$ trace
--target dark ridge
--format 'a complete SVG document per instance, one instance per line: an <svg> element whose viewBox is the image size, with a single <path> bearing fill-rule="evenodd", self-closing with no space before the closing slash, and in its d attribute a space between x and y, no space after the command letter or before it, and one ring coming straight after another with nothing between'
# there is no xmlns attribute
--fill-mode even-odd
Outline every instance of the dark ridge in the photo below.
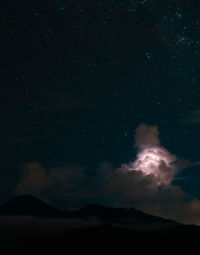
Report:
<svg viewBox="0 0 200 255"><path fill-rule="evenodd" d="M18 196L12 199L0 207L0 214L3 215L16 215L20 216L27 215L31 215L41 217L57 217L61 215L61 211L60 211L52 206L30 195L21 195L23 196Z"/></svg>
<svg viewBox="0 0 200 255"><path fill-rule="evenodd" d="M104 223L112 223L116 224L124 222L124 220L129 221L127 220L132 220L137 223L143 222L143 224L154 223L159 223L163 224L168 223L179 224L175 222L155 216L149 215L132 208L131 209L121 208L114 208L96 204L91 204L79 210L73 211L62 211L57 209L43 201L30 195L24 195L13 198L9 201L0 207L0 215L17 215L15 216L31 215L41 217L51 217L74 218L79 218L83 219L96 218Z"/></svg>
<svg viewBox="0 0 200 255"><path fill-rule="evenodd" d="M121 218L127 218L125 219L134 218L138 220L138 221L142 221L147 223L151 222L151 223L155 222L164 223L174 223L178 224L179 223L173 221L173 220L164 219L160 217L155 216L144 213L133 208L128 209L124 208L114 208L96 204L91 204L73 213L82 218L96 217L98 219L107 221L120 219Z"/></svg>
<svg viewBox="0 0 200 255"><path fill-rule="evenodd" d="M24 216L29 215L40 217L56 217L68 219L80 219L87 220L93 218L97 219L103 224L118 226L129 227L137 229L162 228L175 227L183 224L181 224L174 221L165 219L155 216L149 215L132 208L131 209L121 208L114 208L96 204L91 204L79 210L73 211L63 211L59 210L48 204L32 196L28 195L22 195L24 196L19 196L12 199L5 204L0 207L0 215Z"/></svg>
<svg viewBox="0 0 200 255"><path fill-rule="evenodd" d="M57 254L63 253L70 254L82 253L91 254L113 253L121 251L122 254L133 252L143 254L149 253L151 251L158 254L164 253L160 247L164 247L165 252L168 248L168 253L175 249L180 252L180 248L187 244L191 247L194 243L198 244L200 240L200 228L197 226L180 224L173 221L167 220L154 216L146 214L134 209L117 208L113 208L95 204L89 205L77 211L67 211L63 212L40 200L30 195L23 195L12 199L0 207L0 214L7 215L16 215L20 216L27 215L34 215L40 217L56 217L72 219L86 219L94 217L100 220L98 224L93 226L87 225L84 227L71 229L64 231L41 235L40 230L32 235L26 233L23 235L9 235L9 237L4 237L4 230L0 230L0 240L1 250L5 249L11 253L13 252L20 251L20 254L34 254L38 253L45 254L53 252ZM142 228L129 228L130 224L141 226L147 226L152 224L153 227L143 231ZM157 225L162 227L156 228Z"/></svg>

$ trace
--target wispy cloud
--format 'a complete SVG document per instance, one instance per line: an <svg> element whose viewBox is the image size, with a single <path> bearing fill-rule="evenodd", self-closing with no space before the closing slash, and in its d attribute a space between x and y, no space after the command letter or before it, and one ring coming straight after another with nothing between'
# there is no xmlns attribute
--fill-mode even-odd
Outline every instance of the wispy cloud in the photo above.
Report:
<svg viewBox="0 0 200 255"><path fill-rule="evenodd" d="M200 123L200 110L194 110L196 111L192 111L190 114L189 118L187 119L189 122L196 123Z"/></svg>

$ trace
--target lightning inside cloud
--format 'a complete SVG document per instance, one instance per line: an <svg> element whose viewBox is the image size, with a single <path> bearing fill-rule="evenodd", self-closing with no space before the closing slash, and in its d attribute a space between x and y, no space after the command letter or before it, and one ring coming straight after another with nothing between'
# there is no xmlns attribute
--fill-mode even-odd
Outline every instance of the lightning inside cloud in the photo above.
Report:
<svg viewBox="0 0 200 255"><path fill-rule="evenodd" d="M20 180L15 189L15 193L20 194L28 193L29 194L37 195L52 202L60 201L65 205L66 201L71 208L76 208L81 207L89 203L97 203L117 207L133 207L150 214L175 220L183 223L200 225L200 201L186 193L178 186L172 183L177 174L184 168L193 165L199 165L199 162L192 162L178 157L172 154L165 148L161 144L159 137L159 131L157 126L153 126L142 124L136 129L135 136L135 145L138 150L135 161L126 164L122 164L120 168L115 169L112 164L104 162L96 170L96 176L87 175L86 167L71 165L47 169L37 162L32 162L25 165L22 170L22 175Z"/></svg>
<svg viewBox="0 0 200 255"><path fill-rule="evenodd" d="M169 152L163 147L160 144L158 128L157 126L149 126L145 124L141 124L136 130L135 141L136 139L136 147L138 148L138 152L136 161L129 165L129 170L132 171L136 170L137 171L141 171L145 175L151 175L155 178L157 185L162 185L162 184L166 185L170 184L174 176L178 170L177 166L173 163L177 160L177 157Z"/></svg>

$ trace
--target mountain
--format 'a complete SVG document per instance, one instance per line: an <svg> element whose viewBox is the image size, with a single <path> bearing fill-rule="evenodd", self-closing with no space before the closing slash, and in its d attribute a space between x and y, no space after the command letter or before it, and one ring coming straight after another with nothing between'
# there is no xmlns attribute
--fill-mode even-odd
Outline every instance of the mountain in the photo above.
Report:
<svg viewBox="0 0 200 255"><path fill-rule="evenodd" d="M165 229L180 225L181 224L171 220L164 219L156 216L146 214L142 212L132 208L131 209L106 207L101 205L91 204L77 211L69 211L63 212L66 218L80 218L84 220L94 219L98 219L101 223L106 224L111 224L116 227L127 228L134 230L138 230L145 231Z"/></svg>
<svg viewBox="0 0 200 255"><path fill-rule="evenodd" d="M24 196L19 196L12 199L0 207L0 215L19 216L35 216L45 218L58 218L62 219L75 220L80 219L84 221L84 222L88 222L92 220L97 221L98 224L104 224L111 225L117 227L129 229L142 231L161 230L171 228L180 224L171 220L164 219L156 216L149 215L132 208L131 209L121 208L113 208L95 204L92 204L78 210L72 211L63 211L59 210L44 202L32 196L28 195L22 195Z"/></svg>
<svg viewBox="0 0 200 255"><path fill-rule="evenodd" d="M23 195L14 198L9 201L0 207L0 214L3 215L12 215L19 216L30 215L40 217L58 217L62 215L61 211L42 201L32 196L28 195Z"/></svg>
<svg viewBox="0 0 200 255"><path fill-rule="evenodd" d="M166 231L186 231L190 230L191 231L195 230L196 231L200 229L199 227L191 226L186 226L183 224L176 222L172 220L165 219L155 216L144 213L133 208L129 209L123 208L116 208L108 207L96 204L92 204L78 210L71 210L62 211L48 204L41 200L29 195L23 195L14 198L9 201L0 207L0 215L9 216L35 216L41 218L53 218L62 220L75 221L80 221L84 222L84 226L87 226L89 222L94 222L94 225L105 225L115 227L115 228L126 229L137 231Z"/></svg>
<svg viewBox="0 0 200 255"><path fill-rule="evenodd" d="M118 208L106 207L101 205L91 204L79 210L79 213L81 217L96 217L100 219L108 221L113 219L126 218L130 218L134 217L138 219L136 220L141 220L147 222L153 222L157 221L162 222L166 222L166 220L159 217L154 216L146 214L133 208L128 209L124 208Z"/></svg>
<svg viewBox="0 0 200 255"><path fill-rule="evenodd" d="M197 226L181 224L177 222L146 214L135 209L115 208L107 207L99 205L90 205L75 211L61 211L38 199L28 195L24 195L12 199L0 207L0 214L11 216L37 216L36 219L31 217L12 217L0 218L0 241L1 251L5 249L8 253L20 251L20 254L33 254L37 253L45 254L53 252L57 254L64 252L71 254L75 254L79 252L89 254L115 253L120 251L124 254L129 252L142 254L152 252L158 254L166 252L185 250L185 246L193 247L200 242L200 228ZM95 224L89 224L94 219Z"/></svg>

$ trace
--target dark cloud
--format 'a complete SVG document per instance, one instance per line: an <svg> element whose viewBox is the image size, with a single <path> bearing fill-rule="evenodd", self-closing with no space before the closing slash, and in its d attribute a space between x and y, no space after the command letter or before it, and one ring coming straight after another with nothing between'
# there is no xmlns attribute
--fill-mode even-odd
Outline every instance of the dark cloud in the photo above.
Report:
<svg viewBox="0 0 200 255"><path fill-rule="evenodd" d="M192 111L190 114L189 118L187 119L189 122L196 123L200 123L200 110L194 110L196 111Z"/></svg>
<svg viewBox="0 0 200 255"><path fill-rule="evenodd" d="M69 92L63 92L61 89L55 90L50 89L49 91L44 93L36 94L30 98L30 97L25 98L28 101L24 102L28 105L28 112L31 113L31 112L36 113L42 114L43 113L47 114L48 112L51 113L62 113L69 112L75 110L83 110L97 107L93 99L90 95L89 92L87 94L86 92L74 94Z"/></svg>
<svg viewBox="0 0 200 255"><path fill-rule="evenodd" d="M70 94L56 93L52 94L51 93L48 97L47 106L50 110L52 110L56 112L62 112L69 111L75 109L84 109L91 108L95 107L95 106L94 102L91 102L91 99L87 96L81 95L77 97L76 95L76 97Z"/></svg>
<svg viewBox="0 0 200 255"><path fill-rule="evenodd" d="M150 126L145 124L141 124L136 130L135 139L135 143L136 147L140 148L145 146L154 145L160 145L159 135L159 131L157 126Z"/></svg>
<svg viewBox="0 0 200 255"><path fill-rule="evenodd" d="M41 193L49 184L48 173L47 175L46 169L41 166L38 162L33 162L24 165L21 171L22 177L21 176L22 179L21 180L16 187L16 193L28 193L33 195L37 195Z"/></svg>
<svg viewBox="0 0 200 255"><path fill-rule="evenodd" d="M85 168L77 165L70 165L63 167L57 167L49 169L45 169L42 165L37 162L32 162L24 166L21 171L21 180L17 185L15 191L16 194L25 194L27 193L33 195L39 195L42 197L47 193L49 197L53 197L56 199L66 200L71 202L72 207L74 204L74 199L78 204L80 199L84 198L84 197L87 192L87 188L83 185L87 183L89 178L85 172Z"/></svg>

